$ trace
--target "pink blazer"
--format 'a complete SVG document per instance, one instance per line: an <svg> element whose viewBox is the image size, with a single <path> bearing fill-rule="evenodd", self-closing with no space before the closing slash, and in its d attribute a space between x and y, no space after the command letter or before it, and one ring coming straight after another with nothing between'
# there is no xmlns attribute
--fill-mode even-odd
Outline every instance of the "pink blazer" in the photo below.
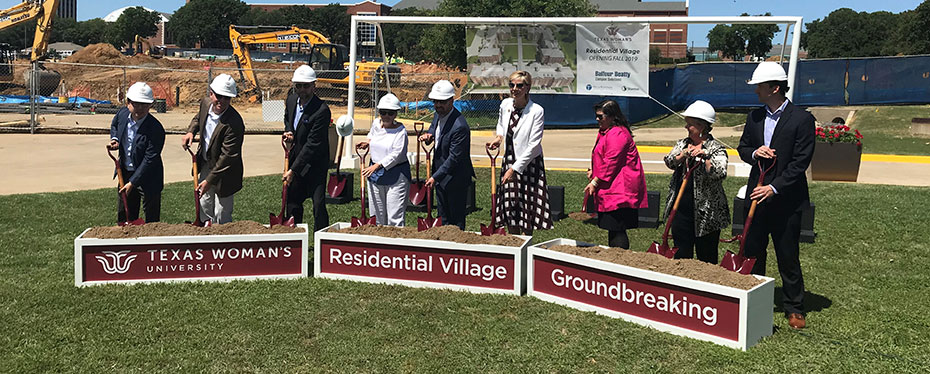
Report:
<svg viewBox="0 0 930 374"><path fill-rule="evenodd" d="M598 212L606 212L613 211L619 208L646 208L648 204L646 184L641 160L629 129L622 126L615 126L605 131L599 131L596 144L592 152L592 174L600 180L594 197Z"/></svg>

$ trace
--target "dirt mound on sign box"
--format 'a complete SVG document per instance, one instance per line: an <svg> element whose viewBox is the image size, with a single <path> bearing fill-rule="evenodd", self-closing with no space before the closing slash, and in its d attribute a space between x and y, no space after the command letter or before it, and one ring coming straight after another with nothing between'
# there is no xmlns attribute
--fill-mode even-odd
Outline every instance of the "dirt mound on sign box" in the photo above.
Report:
<svg viewBox="0 0 930 374"><path fill-rule="evenodd" d="M619 248L585 247L562 245L547 247L546 249L637 268L730 287L739 289L748 290L764 282L750 275L744 275L724 269L720 266L691 259L668 259L659 255L643 252L636 252Z"/></svg>
<svg viewBox="0 0 930 374"><path fill-rule="evenodd" d="M219 235L266 234L304 232L303 228L283 226L276 226L269 228L255 221L238 221L225 224L221 224L208 227L198 227L188 224L173 224L157 222L136 226L120 226L92 227L82 238L114 239L159 236L186 236Z"/></svg>
<svg viewBox="0 0 930 374"><path fill-rule="evenodd" d="M454 226L442 226L436 227L420 232L414 227L401 227L379 226L364 225L359 227L354 227L333 231L335 232L397 238L410 238L434 240L449 241L466 244L483 244L516 247L519 247L525 241L517 237L505 235L498 235L484 236L469 232L465 232Z"/></svg>

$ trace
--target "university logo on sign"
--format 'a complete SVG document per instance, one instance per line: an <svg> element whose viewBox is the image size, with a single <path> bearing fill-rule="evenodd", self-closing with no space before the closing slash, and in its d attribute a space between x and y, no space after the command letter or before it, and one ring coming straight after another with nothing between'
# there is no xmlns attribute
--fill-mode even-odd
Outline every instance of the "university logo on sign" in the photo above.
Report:
<svg viewBox="0 0 930 374"><path fill-rule="evenodd" d="M98 262L102 264L104 272L108 274L125 274L130 268L131 263L136 259L137 255L126 256L130 253L130 250L124 250L122 251L101 251L106 256L95 256Z"/></svg>

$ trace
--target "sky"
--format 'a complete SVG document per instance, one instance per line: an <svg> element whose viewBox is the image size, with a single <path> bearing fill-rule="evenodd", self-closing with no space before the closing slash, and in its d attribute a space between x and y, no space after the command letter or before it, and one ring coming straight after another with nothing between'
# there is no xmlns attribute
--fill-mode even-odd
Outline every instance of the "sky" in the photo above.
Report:
<svg viewBox="0 0 930 374"><path fill-rule="evenodd" d="M743 13L756 15L768 12L775 16L802 16L805 23L817 19L821 19L837 8L845 7L862 12L887 11L895 13L916 8L923 0L847 0L841 1L827 0L780 0L770 1L748 0L689 0L690 16L737 16ZM112 11L122 7L139 5L162 12L171 13L185 4L185 0L78 0L78 21L96 18L102 18ZM691 24L689 28L689 46L707 46L706 33L714 26ZM246 3L331 3L335 0L304 1L270 0L246 0ZM0 8L5 9L18 4L21 0L0 0ZM781 33L775 37L773 44L780 44L785 36ZM380 2L387 5L393 5L401 0L386 0ZM355 1L334 1L347 4L357 3L364 0Z"/></svg>

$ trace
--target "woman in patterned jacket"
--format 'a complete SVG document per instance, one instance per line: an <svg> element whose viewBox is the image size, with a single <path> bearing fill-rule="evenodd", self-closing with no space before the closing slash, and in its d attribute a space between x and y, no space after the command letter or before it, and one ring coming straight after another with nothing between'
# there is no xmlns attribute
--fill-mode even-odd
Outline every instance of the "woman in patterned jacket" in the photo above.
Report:
<svg viewBox="0 0 930 374"><path fill-rule="evenodd" d="M696 101L688 107L684 113L688 137L678 141L675 146L664 158L665 164L674 171L669 184L669 193L665 214L667 218L673 205L690 162L699 162L703 164L695 169L683 193L672 227L672 234L677 251L675 258L693 258L696 249L698 260L714 264L718 262L718 244L721 230L730 225L729 212L726 196L722 183L726 177L728 158L725 147L710 134L716 116L714 108L704 101Z"/></svg>

